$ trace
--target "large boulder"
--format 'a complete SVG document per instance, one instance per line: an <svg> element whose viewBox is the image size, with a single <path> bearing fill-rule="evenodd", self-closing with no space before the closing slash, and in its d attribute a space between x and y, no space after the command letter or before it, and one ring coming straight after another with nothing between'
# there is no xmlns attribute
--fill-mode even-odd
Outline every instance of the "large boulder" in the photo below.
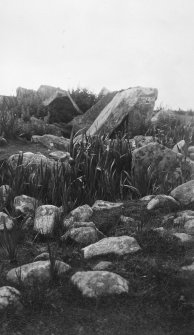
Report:
<svg viewBox="0 0 194 335"><path fill-rule="evenodd" d="M118 237L111 237L105 238L101 240L82 249L82 250L84 254L84 258L87 259L98 256L102 256L112 254L119 256L123 256L123 255L135 253L141 249L134 237L126 236L120 236Z"/></svg>
<svg viewBox="0 0 194 335"><path fill-rule="evenodd" d="M51 279L52 277L51 264L49 260L47 261L39 261L20 266L21 267L15 268L14 268L7 273L7 281L15 285L23 283L25 286L29 286L39 284L43 284L48 283ZM56 260L55 265L56 276L60 277L66 274L71 268L69 265L63 262Z"/></svg>
<svg viewBox="0 0 194 335"><path fill-rule="evenodd" d="M128 123L128 129L129 133L135 130L137 133L145 123L145 122L151 118L158 93L157 89L148 88L140 87L135 87L124 90L117 93L101 112L87 131L87 135L91 135L112 134L115 129L126 119Z"/></svg>
<svg viewBox="0 0 194 335"><path fill-rule="evenodd" d="M194 180L191 180L187 182L180 185L171 191L171 196L176 199L176 200L180 202L180 204L184 206L189 205L193 203L194 203Z"/></svg>
<svg viewBox="0 0 194 335"><path fill-rule="evenodd" d="M71 281L81 292L83 296L91 298L97 298L97 297L113 295L117 294L128 293L128 281L120 276L120 275L110 272L106 271L84 271L82 272L77 272L71 277Z"/></svg>

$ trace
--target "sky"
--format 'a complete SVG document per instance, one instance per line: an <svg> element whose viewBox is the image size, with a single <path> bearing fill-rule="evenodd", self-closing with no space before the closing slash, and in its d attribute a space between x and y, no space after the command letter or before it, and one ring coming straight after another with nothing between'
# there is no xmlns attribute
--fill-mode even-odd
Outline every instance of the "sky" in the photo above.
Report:
<svg viewBox="0 0 194 335"><path fill-rule="evenodd" d="M0 95L14 95L18 86L35 89L44 84L69 89L78 87L85 87L98 93L102 87L106 87L110 90L118 90L136 86L157 87L159 92L157 104L169 108L194 109L194 0L0 0Z"/></svg>

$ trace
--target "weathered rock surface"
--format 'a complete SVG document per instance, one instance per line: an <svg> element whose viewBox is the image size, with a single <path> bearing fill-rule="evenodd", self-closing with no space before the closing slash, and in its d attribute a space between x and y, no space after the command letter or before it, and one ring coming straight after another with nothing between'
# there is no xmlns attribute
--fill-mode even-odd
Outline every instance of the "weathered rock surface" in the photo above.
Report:
<svg viewBox="0 0 194 335"><path fill-rule="evenodd" d="M14 223L13 221L6 213L2 212L0 212L0 231L3 231L6 226L7 231L8 230L10 230L14 227Z"/></svg>
<svg viewBox="0 0 194 335"><path fill-rule="evenodd" d="M96 298L102 296L113 295L117 294L128 293L128 281L120 276L120 275L106 271L89 271L83 272L85 271L81 272L78 272L74 274L71 278L71 282L82 292L83 296L91 298Z"/></svg>
<svg viewBox="0 0 194 335"><path fill-rule="evenodd" d="M103 271L107 270L106 271L110 270L113 266L113 263L109 261L102 261L98 262L95 266L93 266L92 270L95 271Z"/></svg>
<svg viewBox="0 0 194 335"><path fill-rule="evenodd" d="M181 242L182 243L184 244L189 242L193 241L193 237L191 235L184 233L177 233L179 232L173 234L173 235L178 238Z"/></svg>
<svg viewBox="0 0 194 335"><path fill-rule="evenodd" d="M59 209L58 207L51 205L42 205L37 208L35 214L34 226L34 230L38 233L42 234L43 235L52 235L54 231L54 230L57 226L58 223Z"/></svg>
<svg viewBox="0 0 194 335"><path fill-rule="evenodd" d="M69 139L65 139L64 137L60 137L53 135L50 134L46 134L41 136L36 135L32 136L32 140L30 140L34 143L39 143L50 149L55 149L60 150L69 151L69 146L70 142Z"/></svg>
<svg viewBox="0 0 194 335"><path fill-rule="evenodd" d="M104 235L97 229L93 227L80 227L76 228L72 228L66 232L66 234L61 237L62 241L68 241L69 239L83 246L87 246L98 241L99 239L104 238Z"/></svg>
<svg viewBox="0 0 194 335"><path fill-rule="evenodd" d="M70 212L70 214L63 220L63 224L66 229L68 229L72 227L75 222L82 222L86 221L87 222L91 221L91 219L93 212L92 208L88 205L82 205L84 206L80 206Z"/></svg>
<svg viewBox="0 0 194 335"><path fill-rule="evenodd" d="M4 287L0 287L0 310L1 312L7 310L5 309L10 308L14 310L12 311L21 311L23 307L21 301L21 296L20 292L16 289L12 287L8 286L2 286Z"/></svg>
<svg viewBox="0 0 194 335"><path fill-rule="evenodd" d="M187 147L186 144L185 140L182 140L180 141L174 146L172 150L176 153L186 154Z"/></svg>
<svg viewBox="0 0 194 335"><path fill-rule="evenodd" d="M156 138L155 140L153 136L148 136L138 135L133 138L134 139L136 148L137 148L141 147L150 143L152 143L156 142Z"/></svg>
<svg viewBox="0 0 194 335"><path fill-rule="evenodd" d="M134 87L136 88L131 88L118 92L105 108L101 112L89 129L88 128L87 135L89 135L110 134L120 125L125 118L128 118L129 132L131 128L132 129L138 131L147 119L151 118L155 103L158 94L157 89L148 88L140 87Z"/></svg>
<svg viewBox="0 0 194 335"><path fill-rule="evenodd" d="M22 282L25 286L30 286L34 284L41 284L48 283L51 278L51 268L50 261L39 261L31 263L30 263L17 268L15 268L11 270L7 273L7 281L13 284L18 284ZM59 261L56 261L55 264L56 274L58 277L62 276L67 273L70 269L71 267L67 264L63 262Z"/></svg>
<svg viewBox="0 0 194 335"><path fill-rule="evenodd" d="M101 200L97 200L92 207L93 213L92 217L92 221L95 223L96 227L104 233L106 234L111 227L115 224L116 224L119 219L122 212L123 207L123 203L115 203Z"/></svg>
<svg viewBox="0 0 194 335"><path fill-rule="evenodd" d="M65 162L66 160L69 163L73 161L73 159L71 157L69 152L59 151L53 151L55 152L51 152L49 155L51 158L57 161Z"/></svg>
<svg viewBox="0 0 194 335"><path fill-rule="evenodd" d="M180 185L173 190L171 192L171 196L176 199L176 200L180 202L180 204L185 206L193 203L194 201L194 180L191 180L187 182L181 185Z"/></svg>
<svg viewBox="0 0 194 335"><path fill-rule="evenodd" d="M154 197L154 198L150 200L147 206L147 209L150 210L156 209L159 208L163 208L174 209L179 207L179 204L173 197L165 195L166 194L161 194Z"/></svg>
<svg viewBox="0 0 194 335"><path fill-rule="evenodd" d="M84 258L87 259L98 256L108 255L109 254L113 254L119 256L121 256L127 254L134 253L140 250L141 249L134 237L126 236L120 236L118 237L111 237L105 238L94 244L92 244L82 249L82 250L84 254Z"/></svg>
<svg viewBox="0 0 194 335"><path fill-rule="evenodd" d="M19 212L23 214L33 214L35 210L38 203L38 202L35 198L24 195L19 195L21 196L16 196L14 199L14 207L17 212Z"/></svg>

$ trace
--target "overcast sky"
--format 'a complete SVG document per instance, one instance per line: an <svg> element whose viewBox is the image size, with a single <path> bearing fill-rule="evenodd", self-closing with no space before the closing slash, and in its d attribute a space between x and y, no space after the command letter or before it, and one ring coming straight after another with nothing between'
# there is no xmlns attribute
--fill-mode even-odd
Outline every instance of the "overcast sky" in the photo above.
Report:
<svg viewBox="0 0 194 335"><path fill-rule="evenodd" d="M36 89L42 84L52 85L66 89L78 86L86 87L97 92L104 86L111 90L120 89L135 86L146 86L158 88L159 92L158 103L173 108L194 109L194 0L37 0L0 0L0 94L15 95L15 89L19 86Z"/></svg>

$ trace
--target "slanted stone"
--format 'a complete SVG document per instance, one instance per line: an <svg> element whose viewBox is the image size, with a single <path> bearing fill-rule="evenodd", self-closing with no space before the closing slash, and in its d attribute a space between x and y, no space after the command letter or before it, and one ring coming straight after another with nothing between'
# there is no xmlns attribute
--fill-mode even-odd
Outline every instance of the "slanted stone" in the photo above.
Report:
<svg viewBox="0 0 194 335"><path fill-rule="evenodd" d="M59 209L58 207L51 205L42 205L37 208L35 214L34 226L34 230L38 233L42 234L43 235L52 235L53 233L55 228L56 228L58 223Z"/></svg>
<svg viewBox="0 0 194 335"><path fill-rule="evenodd" d="M71 162L72 160L72 159L69 152L59 151L55 151L50 153L49 152L49 156L53 159L57 161L58 161L65 162L63 161Z"/></svg>
<svg viewBox="0 0 194 335"><path fill-rule="evenodd" d="M84 256L85 259L87 259L98 256L105 256L103 255L113 254L118 256L122 256L127 254L131 254L135 253L141 249L134 237L126 236L119 236L117 237L108 237L101 240L82 249Z"/></svg>
<svg viewBox="0 0 194 335"><path fill-rule="evenodd" d="M22 283L26 286L30 286L36 284L43 284L48 283L51 279L51 264L49 260L45 261L39 261L20 266L21 267L14 268L7 273L7 281L13 284L18 284ZM57 260L55 263L56 275L57 277L61 277L69 271L71 267L67 264L63 262Z"/></svg>
<svg viewBox="0 0 194 335"><path fill-rule="evenodd" d="M82 272L77 272L71 277L71 281L81 292L83 296L91 298L96 298L102 296L116 295L119 294L128 293L128 281L120 276L120 275L110 272L106 271L84 271Z"/></svg>

